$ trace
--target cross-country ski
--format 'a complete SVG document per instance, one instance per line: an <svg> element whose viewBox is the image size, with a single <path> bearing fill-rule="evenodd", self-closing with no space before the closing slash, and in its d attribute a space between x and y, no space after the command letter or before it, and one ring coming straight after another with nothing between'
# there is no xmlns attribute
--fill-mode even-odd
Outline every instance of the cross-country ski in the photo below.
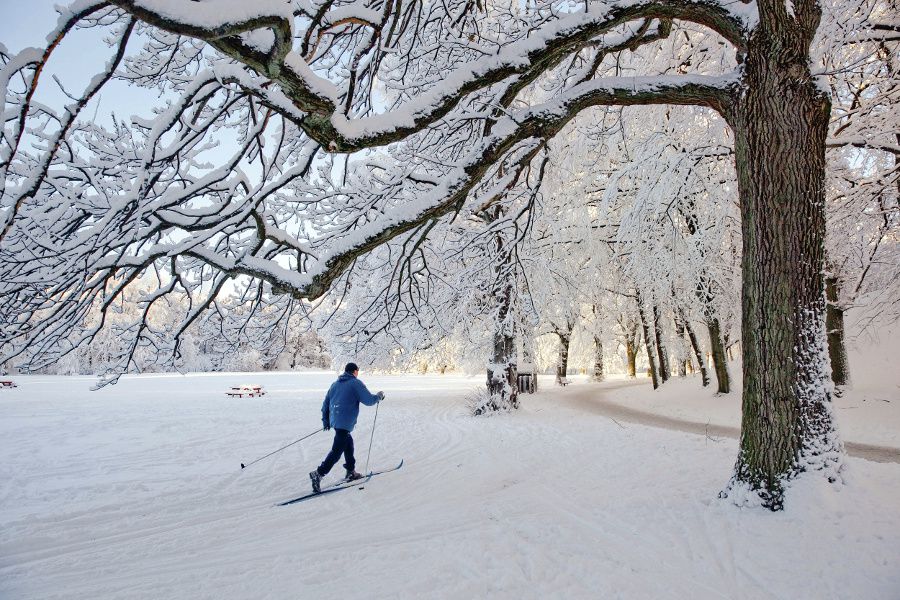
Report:
<svg viewBox="0 0 900 600"><path fill-rule="evenodd" d="M404 465L402 459L397 466L389 469L379 471L371 472L357 479L349 481L344 479L322 487L318 492L312 492L277 504L277 506L285 506L294 504L319 496L345 489L356 487L358 488L363 485L376 476L398 470Z"/></svg>

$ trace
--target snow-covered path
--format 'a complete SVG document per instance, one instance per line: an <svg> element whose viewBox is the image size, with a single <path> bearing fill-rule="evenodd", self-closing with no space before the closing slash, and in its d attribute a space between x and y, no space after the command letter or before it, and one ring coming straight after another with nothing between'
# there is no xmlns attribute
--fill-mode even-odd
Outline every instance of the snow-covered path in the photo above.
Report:
<svg viewBox="0 0 900 600"><path fill-rule="evenodd" d="M314 429L329 374L129 377L111 389L88 393L89 379L20 378L21 387L0 397L0 598L521 598L857 598L897 600L900 594L900 466L850 459L847 485L835 490L813 478L791 490L784 513L737 508L715 498L730 474L737 443L624 423L566 406L551 389L527 400L519 413L483 419L466 417L461 398L481 380L450 376L363 377L371 389L384 389L389 396L380 410L372 454L373 468L406 459L404 468L356 488L288 507L272 506L309 488L305 473L317 463L331 441L323 433L243 471L238 466ZM265 385L271 394L261 399L225 399L226 386L251 380ZM355 436L362 460L370 431L372 410L363 410Z"/></svg>
<svg viewBox="0 0 900 600"><path fill-rule="evenodd" d="M682 404L675 416L658 410L662 404L646 402L635 405L627 400L636 393L650 396L654 394L647 380L621 380L598 384L578 385L554 391L561 401L578 408L614 419L648 426L679 431L705 436L739 438L740 432L740 410L738 405L732 411L712 415L700 409L691 414L677 398L664 398L663 402ZM847 439L845 434L844 444L849 455L871 461L900 463L900 447L881 444L871 444ZM696 381L672 381L668 387L686 388L698 395L703 394L709 396L710 392L697 389ZM739 402L739 394L726 398L716 398L713 402L735 404ZM621 390L632 392L617 400L615 393ZM850 428L850 435L855 436L863 434L856 428ZM838 411L839 428L845 416ZM894 434L900 440L900 430Z"/></svg>

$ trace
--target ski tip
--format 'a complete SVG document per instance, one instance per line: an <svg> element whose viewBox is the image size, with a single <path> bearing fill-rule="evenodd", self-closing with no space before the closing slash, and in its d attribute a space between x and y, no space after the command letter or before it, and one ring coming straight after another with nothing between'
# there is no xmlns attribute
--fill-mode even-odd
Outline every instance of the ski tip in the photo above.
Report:
<svg viewBox="0 0 900 600"><path fill-rule="evenodd" d="M404 465L404 461L402 458L400 462L396 467L382 471L374 472L376 471L369 471L366 475L367 478L371 477L378 474L394 471L399 469Z"/></svg>

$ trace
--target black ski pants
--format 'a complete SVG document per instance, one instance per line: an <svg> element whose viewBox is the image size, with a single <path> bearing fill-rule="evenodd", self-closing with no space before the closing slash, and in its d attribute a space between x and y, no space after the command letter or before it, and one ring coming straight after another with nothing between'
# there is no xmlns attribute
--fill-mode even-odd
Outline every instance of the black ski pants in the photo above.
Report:
<svg viewBox="0 0 900 600"><path fill-rule="evenodd" d="M344 468L350 471L355 470L354 443L350 431L343 429L335 429L335 434L332 448L322 463L317 469L320 476L326 475L338 461L343 453L345 460Z"/></svg>

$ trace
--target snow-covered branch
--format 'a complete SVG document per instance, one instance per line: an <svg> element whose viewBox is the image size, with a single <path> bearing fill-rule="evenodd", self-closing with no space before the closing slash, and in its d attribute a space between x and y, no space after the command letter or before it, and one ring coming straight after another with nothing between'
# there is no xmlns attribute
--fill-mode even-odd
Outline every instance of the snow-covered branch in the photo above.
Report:
<svg viewBox="0 0 900 600"><path fill-rule="evenodd" d="M250 9L229 0L206 0L201 7L177 8L178 3L146 0L114 0L117 5L145 21L168 31L201 39L279 85L279 93L290 99L296 110L305 114L297 122L305 133L331 151L349 152L402 140L443 118L470 94L498 84L510 100L538 76L557 65L566 57L603 42L601 37L630 22L649 19L680 20L701 24L718 33L740 52L745 48L745 37L753 19L752 13L741 14L718 2L689 0L662 0L589 5L587 12L576 12L546 23L535 33L502 46L496 52L454 65L441 82L387 113L363 117L351 117L340 105L340 98L348 95L336 84L318 75L302 56L289 48L293 22L289 17L290 3L278 1L256 4ZM246 42L240 35L261 29L273 31L274 39L264 51ZM366 11L358 20L368 24L373 17ZM345 20L353 15L353 10L346 10ZM268 101L266 92L259 89L260 96ZM329 21L323 17L323 26L329 26Z"/></svg>

